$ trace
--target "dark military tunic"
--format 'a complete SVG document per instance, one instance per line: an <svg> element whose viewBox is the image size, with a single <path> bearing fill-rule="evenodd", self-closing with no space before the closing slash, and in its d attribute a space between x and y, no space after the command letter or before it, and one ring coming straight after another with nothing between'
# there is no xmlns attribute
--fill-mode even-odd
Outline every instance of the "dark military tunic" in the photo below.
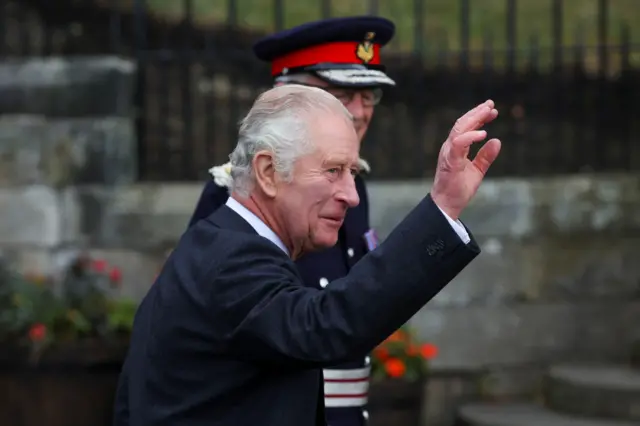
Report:
<svg viewBox="0 0 640 426"><path fill-rule="evenodd" d="M369 228L369 208L365 183L362 177L356 176L355 181L360 201L358 206L348 210L337 243L334 247L322 251L307 254L296 262L306 285L324 288L334 280L345 276L353 265L375 246L377 241L374 231ZM324 370L326 418L329 426L364 426L368 417L366 405L369 382L370 358L358 359ZM213 180L207 183L201 195L194 213L189 223L189 227L212 213L225 203L229 196L227 187L216 184Z"/></svg>

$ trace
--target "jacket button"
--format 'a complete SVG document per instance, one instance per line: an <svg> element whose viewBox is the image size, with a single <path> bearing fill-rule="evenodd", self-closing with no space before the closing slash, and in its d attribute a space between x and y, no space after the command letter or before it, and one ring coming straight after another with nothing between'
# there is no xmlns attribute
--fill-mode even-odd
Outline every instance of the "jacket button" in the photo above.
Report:
<svg viewBox="0 0 640 426"><path fill-rule="evenodd" d="M369 366L371 362L371 360L370 356L366 356L365 359L365 366Z"/></svg>
<svg viewBox="0 0 640 426"><path fill-rule="evenodd" d="M349 257L353 257L354 256L354 252L353 248L348 248L347 253Z"/></svg>
<svg viewBox="0 0 640 426"><path fill-rule="evenodd" d="M327 286L329 282L327 278L322 277L319 281L319 285L323 288Z"/></svg>
<svg viewBox="0 0 640 426"><path fill-rule="evenodd" d="M362 412L363 418L366 420L364 421L368 421L369 417L369 414L367 410L363 410Z"/></svg>

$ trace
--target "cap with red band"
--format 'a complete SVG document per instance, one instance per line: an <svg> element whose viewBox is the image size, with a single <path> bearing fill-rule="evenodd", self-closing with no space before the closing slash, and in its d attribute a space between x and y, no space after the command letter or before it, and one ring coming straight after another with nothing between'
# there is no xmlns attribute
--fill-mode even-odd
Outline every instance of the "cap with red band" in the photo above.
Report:
<svg viewBox="0 0 640 426"><path fill-rule="evenodd" d="M371 45L372 55L365 63L362 59L358 63L357 51L360 43L356 42L331 42L298 50L277 58L272 61L272 76L282 75L283 70L315 65L321 63L346 64L357 64L380 65L380 60L379 53L380 45L375 43Z"/></svg>
<svg viewBox="0 0 640 426"><path fill-rule="evenodd" d="M255 43L253 51L259 59L271 63L271 73L273 77L299 72L312 72L321 78L333 84L343 86L370 86L395 85L394 81L385 74L380 55L380 50L394 35L395 27L392 22L384 18L364 16L360 17L334 18L309 23L268 36Z"/></svg>

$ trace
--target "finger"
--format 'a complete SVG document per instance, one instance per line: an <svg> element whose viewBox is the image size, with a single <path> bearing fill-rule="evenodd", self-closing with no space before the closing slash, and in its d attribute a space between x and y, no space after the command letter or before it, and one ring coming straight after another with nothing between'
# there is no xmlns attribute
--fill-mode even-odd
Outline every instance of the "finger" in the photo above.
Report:
<svg viewBox="0 0 640 426"><path fill-rule="evenodd" d="M491 139L485 144L481 147L477 154L472 163L484 176L490 167L497 157L501 149L501 141L498 139Z"/></svg>
<svg viewBox="0 0 640 426"><path fill-rule="evenodd" d="M485 117L483 117L475 123L471 123L469 131L470 130L476 130L482 128L485 124L489 124L497 118L499 113L496 109L491 109Z"/></svg>
<svg viewBox="0 0 640 426"><path fill-rule="evenodd" d="M453 149L461 150L465 150L469 148L471 144L481 141L485 139L487 135L486 131L482 130L473 130L456 137L451 142Z"/></svg>
<svg viewBox="0 0 640 426"><path fill-rule="evenodd" d="M487 124L491 122L497 118L499 114L498 110L496 109L492 109L482 124Z"/></svg>
<svg viewBox="0 0 640 426"><path fill-rule="evenodd" d="M478 115L483 113L487 109L493 108L486 104L490 101L485 102L480 104L466 113L457 120L453 128L452 132L455 132L457 134L461 134L470 129L466 128L468 125L470 123L477 119Z"/></svg>
<svg viewBox="0 0 640 426"><path fill-rule="evenodd" d="M492 100L488 100L468 112L457 120L450 133L450 137L455 137L470 130L474 130L478 128L488 120L492 120L496 117L492 117L494 111L498 112L493 108L494 104Z"/></svg>
<svg viewBox="0 0 640 426"><path fill-rule="evenodd" d="M484 140L487 135L485 130L481 130L479 131L473 131L467 132L453 139L450 143L448 161L454 162L467 160L470 144Z"/></svg>
<svg viewBox="0 0 640 426"><path fill-rule="evenodd" d="M467 131L477 130L481 128L486 124L490 123L498 117L498 111L495 109L490 109L483 116L479 116L475 122L470 122Z"/></svg>

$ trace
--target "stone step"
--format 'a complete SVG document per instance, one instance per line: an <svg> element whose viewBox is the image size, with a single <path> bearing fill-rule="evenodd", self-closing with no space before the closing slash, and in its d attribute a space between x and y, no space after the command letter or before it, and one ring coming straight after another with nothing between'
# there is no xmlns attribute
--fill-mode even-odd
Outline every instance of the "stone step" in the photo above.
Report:
<svg viewBox="0 0 640 426"><path fill-rule="evenodd" d="M547 405L554 410L563 413L587 417L611 418L625 420L634 420L640 424L640 371L625 365L559 365L551 368L546 376L545 385L545 400Z"/></svg>
<svg viewBox="0 0 640 426"><path fill-rule="evenodd" d="M518 403L510 404L479 404L464 405L459 409L456 425L461 426L638 426L638 422L630 421L622 421L574 417L554 412L550 410L533 404Z"/></svg>

